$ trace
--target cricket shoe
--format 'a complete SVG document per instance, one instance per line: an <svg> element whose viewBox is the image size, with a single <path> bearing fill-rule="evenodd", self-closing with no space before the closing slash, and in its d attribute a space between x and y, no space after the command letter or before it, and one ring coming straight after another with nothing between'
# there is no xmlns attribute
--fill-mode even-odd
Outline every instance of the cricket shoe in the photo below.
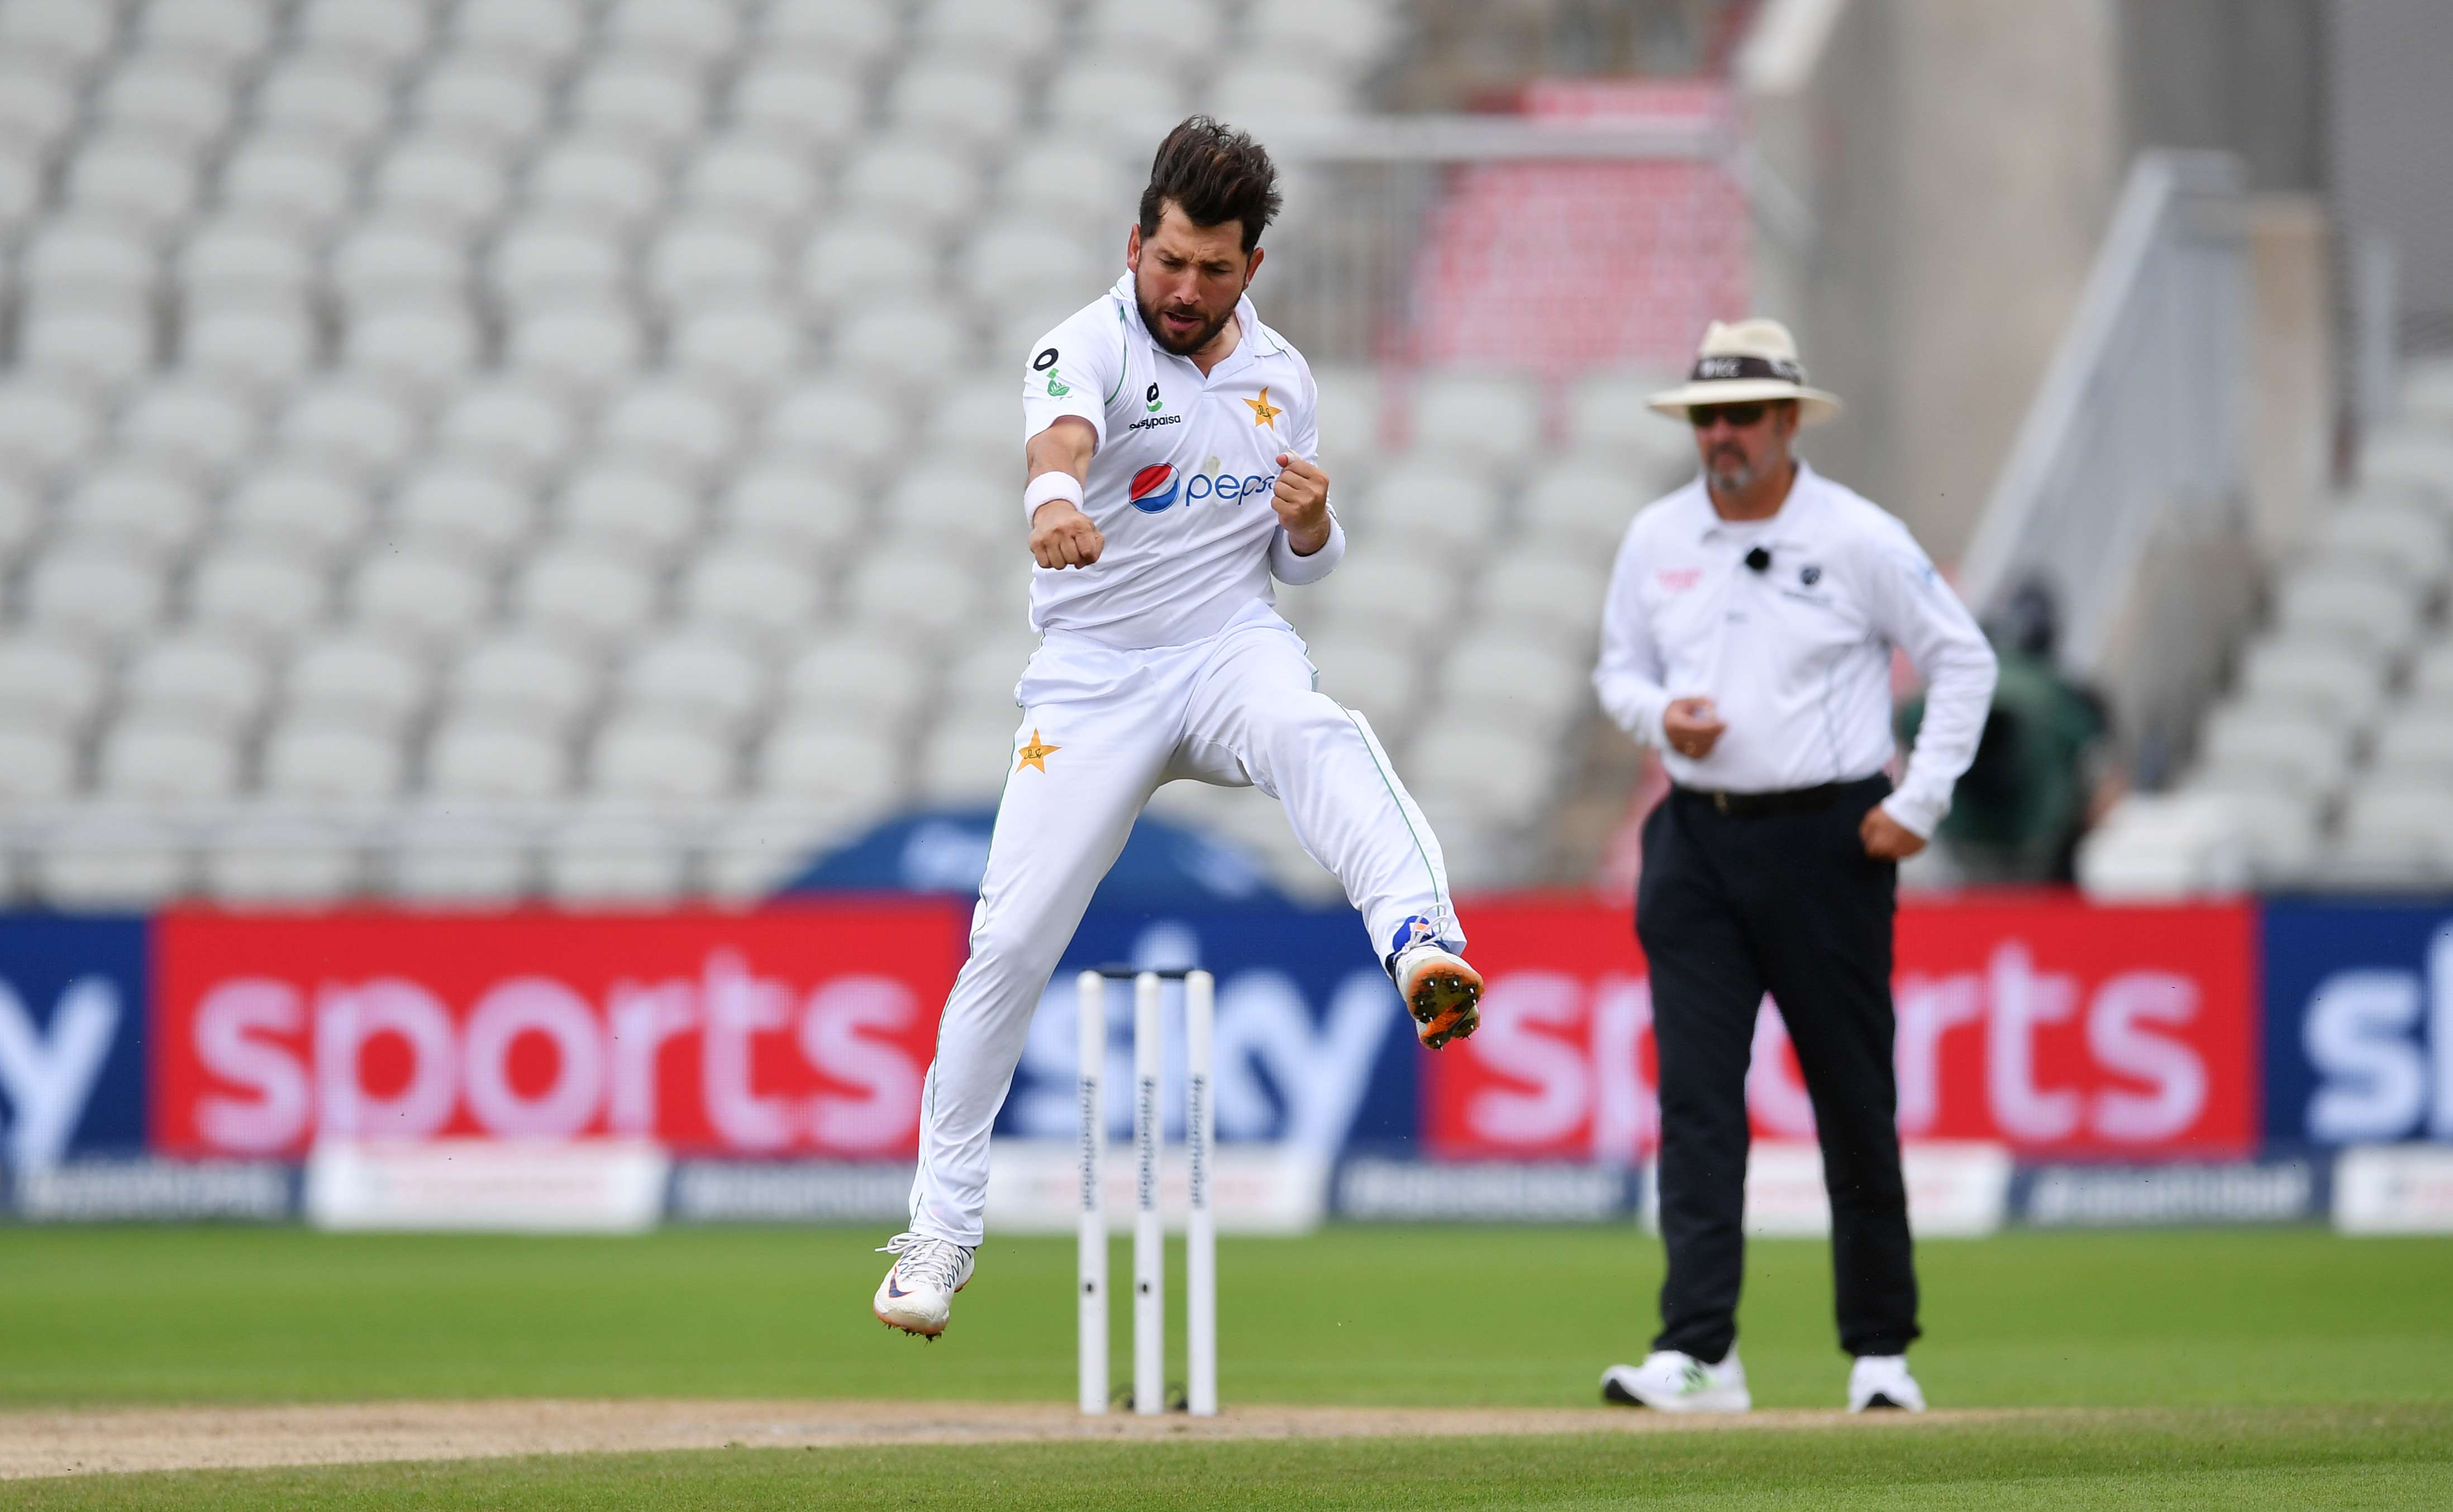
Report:
<svg viewBox="0 0 2453 1512"><path fill-rule="evenodd" d="M1847 1405L1850 1412L1890 1409L1922 1412L1927 1407L1920 1386L1908 1369L1905 1355L1863 1356L1855 1358L1848 1382Z"/></svg>
<svg viewBox="0 0 2453 1512"><path fill-rule="evenodd" d="M974 1271L974 1250L949 1242L907 1232L896 1236L878 1251L898 1256L874 1295L873 1313L888 1325L932 1341L947 1324L953 1296L967 1285Z"/></svg>
<svg viewBox="0 0 2453 1512"><path fill-rule="evenodd" d="M1417 1026L1418 1038L1426 1047L1437 1050L1452 1040L1469 1037L1479 1025L1478 1001L1484 989L1483 977L1446 942L1440 939L1430 920L1413 915L1399 926L1386 965Z"/></svg>
<svg viewBox="0 0 2453 1512"><path fill-rule="evenodd" d="M1602 1397L1607 1403L1676 1413L1743 1413L1750 1410L1751 1399L1735 1347L1719 1363L1707 1363L1676 1350L1655 1350L1639 1366L1614 1365L1605 1370L1601 1381Z"/></svg>

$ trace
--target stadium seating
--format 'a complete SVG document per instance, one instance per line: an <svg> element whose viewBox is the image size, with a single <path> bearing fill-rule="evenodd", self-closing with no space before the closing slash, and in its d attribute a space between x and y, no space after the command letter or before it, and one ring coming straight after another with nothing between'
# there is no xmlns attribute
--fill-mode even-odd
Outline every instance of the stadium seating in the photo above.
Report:
<svg viewBox="0 0 2453 1512"><path fill-rule="evenodd" d="M2207 716L2177 795L2133 798L2119 806L2081 851L2081 882L2099 893L2143 896L2251 885L2366 890L2443 887L2453 875L2453 640L2441 612L2453 574L2453 362L2416 363L2403 380L2401 415L2363 439L2352 487L2326 509L2277 575L2271 622L2244 648L2234 686Z"/></svg>
<svg viewBox="0 0 2453 1512"><path fill-rule="evenodd" d="M1027 653L1007 364L1115 275L1143 158L1115 135L1198 107L1272 113L1348 110L1404 30L1386 0L1271 0L1191 10L1104 0L0 0L0 879L62 906L132 906L192 891L265 907L378 894L431 905L545 896L576 905L754 895L821 844L911 800L993 802ZM1683 465L1676 429L1625 424L1645 374L1600 373L1559 394L1506 371L1384 372L1320 362L1324 445L1358 550L1327 584L1286 595L1332 689L1365 709L1443 826L1460 884L1509 880L1542 821L1585 690L1607 556L1628 514ZM2311 645L2408 647L2453 547L2423 437L2387 458L2391 489L2343 513L2284 625ZM1332 887L1263 798L1176 785L1160 804L1255 846L1288 886ZM2386 720L2380 691L2359 706L2402 772L2439 771L2440 726ZM2274 656L2260 696L2323 698L2315 653ZM1191 49L1221 58L1198 85L1147 61ZM2292 781L2330 780L2312 754Z"/></svg>

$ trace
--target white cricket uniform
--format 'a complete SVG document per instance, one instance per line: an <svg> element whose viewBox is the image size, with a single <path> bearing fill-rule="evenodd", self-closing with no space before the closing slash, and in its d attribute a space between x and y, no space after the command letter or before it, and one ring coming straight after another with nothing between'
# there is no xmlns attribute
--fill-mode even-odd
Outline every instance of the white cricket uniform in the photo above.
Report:
<svg viewBox="0 0 2453 1512"><path fill-rule="evenodd" d="M982 1241L991 1124L1007 1093L1034 1007L1093 894L1151 793L1171 779L1259 787L1280 800L1302 846L1342 881L1381 955L1411 916L1426 917L1445 940L1462 945L1439 846L1364 717L1319 693L1304 643L1273 609L1272 576L1295 584L1324 576L1345 548L1342 529L1313 557L1294 557L1270 502L1280 453L1316 458L1316 388L1305 359L1239 300L1240 344L1208 373L1156 346L1139 314L1130 275L1032 347L1024 373L1025 441L1067 414L1088 421L1100 439L1085 481L1085 509L1105 539L1100 560L1088 568L1033 568L1031 622L1044 638L1016 688L1022 708L965 965L946 1005L925 1094L910 1229L967 1246Z"/></svg>

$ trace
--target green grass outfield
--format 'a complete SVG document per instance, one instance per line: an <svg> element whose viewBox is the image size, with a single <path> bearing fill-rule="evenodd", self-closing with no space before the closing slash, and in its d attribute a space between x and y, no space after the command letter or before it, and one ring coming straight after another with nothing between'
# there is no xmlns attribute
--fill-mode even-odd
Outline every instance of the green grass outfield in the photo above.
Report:
<svg viewBox="0 0 2453 1512"><path fill-rule="evenodd" d="M0 1482L5 1506L1601 1506L1627 1497L1680 1505L2141 1506L2226 1503L2453 1506L2453 1241L2340 1239L2318 1230L2013 1235L1922 1248L1928 1337L1915 1359L1937 1405L2141 1408L2135 1413L1920 1425L1905 1432L1778 1431L1553 1439L1036 1444L714 1452ZM995 1241L939 1345L889 1336L866 1312L883 1261L872 1230L675 1230L638 1240L329 1236L288 1229L0 1228L0 1404L11 1407L538 1396L1070 1399L1073 1364L1070 1241ZM1604 1363L1643 1354L1659 1271L1658 1246L1628 1231L1355 1227L1296 1241L1229 1240L1221 1244L1222 1392L1227 1403L1585 1405ZM1830 1337L1827 1258L1817 1243L1753 1244L1742 1342L1760 1405L1836 1406L1845 1367Z"/></svg>

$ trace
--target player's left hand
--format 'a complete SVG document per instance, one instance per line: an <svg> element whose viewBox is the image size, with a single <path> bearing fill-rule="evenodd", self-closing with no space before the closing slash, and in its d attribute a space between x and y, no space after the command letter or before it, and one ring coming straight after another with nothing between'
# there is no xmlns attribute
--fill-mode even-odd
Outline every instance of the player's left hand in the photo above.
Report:
<svg viewBox="0 0 2453 1512"><path fill-rule="evenodd" d="M1866 854L1876 860L1897 862L1912 857L1926 847L1927 841L1897 821L1879 804L1866 812L1860 826L1861 840Z"/></svg>
<svg viewBox="0 0 2453 1512"><path fill-rule="evenodd" d="M1273 489L1272 505L1297 556L1313 554L1328 542L1331 521L1327 506L1329 479L1316 465L1288 453L1281 453L1275 458L1281 468Z"/></svg>

